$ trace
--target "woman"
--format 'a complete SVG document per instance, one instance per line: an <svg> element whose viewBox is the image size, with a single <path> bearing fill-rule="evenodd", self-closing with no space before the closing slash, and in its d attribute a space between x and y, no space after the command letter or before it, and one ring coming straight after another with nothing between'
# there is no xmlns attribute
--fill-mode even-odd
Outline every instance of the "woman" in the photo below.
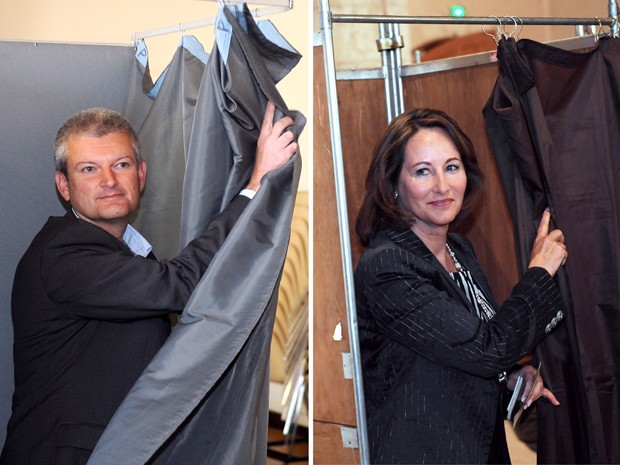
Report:
<svg viewBox="0 0 620 465"><path fill-rule="evenodd" d="M471 142L451 117L437 110L421 109L402 114L392 122L376 148L367 179L366 193L357 222L357 231L366 249L356 269L355 276L371 463L409 464L414 463L509 463L500 398L508 371L552 330L563 317L564 305L552 277L568 256L561 231L548 232L550 215L546 211L541 221L528 270L501 308L497 305L470 243L463 236L447 232L451 223L468 211L481 185L482 178ZM557 400L540 382L534 383L535 368L528 367L510 375L507 388L512 388L519 373L526 378L526 393L533 389L532 400L544 396L557 406Z"/></svg>

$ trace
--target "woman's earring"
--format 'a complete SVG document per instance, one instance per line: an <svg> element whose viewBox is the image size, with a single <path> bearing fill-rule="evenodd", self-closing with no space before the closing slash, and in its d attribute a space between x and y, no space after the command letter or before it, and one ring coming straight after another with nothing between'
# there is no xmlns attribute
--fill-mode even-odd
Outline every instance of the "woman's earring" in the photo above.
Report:
<svg viewBox="0 0 620 465"><path fill-rule="evenodd" d="M399 195L398 191L395 191L394 194L394 198L397 199L398 199Z"/></svg>

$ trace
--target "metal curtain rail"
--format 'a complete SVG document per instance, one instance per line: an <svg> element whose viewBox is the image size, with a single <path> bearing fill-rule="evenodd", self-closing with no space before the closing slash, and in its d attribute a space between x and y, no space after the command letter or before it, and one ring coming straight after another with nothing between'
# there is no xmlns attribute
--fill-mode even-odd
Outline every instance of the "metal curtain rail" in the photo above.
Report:
<svg viewBox="0 0 620 465"><path fill-rule="evenodd" d="M510 27L518 28L527 25L560 25L609 27L612 37L618 37L619 33L617 0L608 0L608 18L564 18L542 17L528 17L522 18L515 16L462 17L442 16L404 16L382 15L355 15L333 14L329 16L332 23L374 23L379 24L380 42L390 39L386 35L391 34L393 45L381 49L386 97L386 114L388 123L404 111L404 99L402 91L402 79L400 70L402 39L397 30L400 24L447 24L470 25L494 25L505 28Z"/></svg>
<svg viewBox="0 0 620 465"><path fill-rule="evenodd" d="M496 16L484 17L462 17L440 16L402 16L380 15L354 15L332 14L331 19L333 23L387 23L410 24L435 24L488 25L497 25L501 22L501 25L512 25L515 20L521 25L598 25L611 27L616 22L616 18L559 18L537 17L527 17L523 18L515 16L495 17Z"/></svg>
<svg viewBox="0 0 620 465"><path fill-rule="evenodd" d="M366 465L370 464L368 445L360 350L359 351L358 329L352 268L351 249L344 177L341 135L339 120L335 65L331 22L330 17L329 0L320 0L321 35L323 40L324 60L325 64L327 100L331 131L332 153L334 169L334 176L340 238L344 284L350 348L353 366L353 381L355 400L358 442L361 465Z"/></svg>
<svg viewBox="0 0 620 465"><path fill-rule="evenodd" d="M215 24L216 17L202 19L163 27L134 33L132 39L134 46L141 40L146 38L176 33L183 33L188 30L210 26ZM293 0L285 0L278 2L270 2L263 0L263 4L271 4L276 6L272 6L257 8L251 8L252 15L256 18L279 13L287 11L293 8ZM225 4L229 5L235 3L226 1Z"/></svg>

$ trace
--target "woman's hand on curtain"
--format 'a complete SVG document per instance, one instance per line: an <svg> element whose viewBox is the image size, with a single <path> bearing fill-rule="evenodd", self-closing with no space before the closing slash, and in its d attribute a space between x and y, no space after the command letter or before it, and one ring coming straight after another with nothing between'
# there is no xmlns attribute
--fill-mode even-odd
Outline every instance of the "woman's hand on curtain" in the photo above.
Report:
<svg viewBox="0 0 620 465"><path fill-rule="evenodd" d="M568 257L568 253L564 241L564 236L561 230L557 229L549 232L551 214L547 208L543 214L537 233L531 254L530 267L536 266L545 268L553 277L561 265L564 265Z"/></svg>
<svg viewBox="0 0 620 465"><path fill-rule="evenodd" d="M257 191L260 186L261 180L266 173L281 166L292 157L297 150L298 146L293 132L286 130L295 123L291 117L285 116L274 123L275 106L272 102L268 102L264 116L257 144L255 163L252 174L246 188Z"/></svg>

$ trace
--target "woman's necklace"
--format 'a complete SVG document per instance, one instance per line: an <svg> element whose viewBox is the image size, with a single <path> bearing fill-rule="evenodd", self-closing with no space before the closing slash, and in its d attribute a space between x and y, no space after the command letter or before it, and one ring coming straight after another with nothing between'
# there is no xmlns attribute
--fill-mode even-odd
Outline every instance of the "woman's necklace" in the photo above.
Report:
<svg viewBox="0 0 620 465"><path fill-rule="evenodd" d="M453 261L455 267L458 273L459 272L464 270L464 269L458 260L457 260L455 255L447 243L446 244L446 248Z"/></svg>
<svg viewBox="0 0 620 465"><path fill-rule="evenodd" d="M491 319L496 313L478 287L479 286L472 281L471 286L473 289L475 298L478 305L483 314L484 317L487 321ZM460 264L455 255L447 243L446 244L446 248L454 263L457 272L464 272L465 268ZM471 279L473 280L473 276Z"/></svg>

